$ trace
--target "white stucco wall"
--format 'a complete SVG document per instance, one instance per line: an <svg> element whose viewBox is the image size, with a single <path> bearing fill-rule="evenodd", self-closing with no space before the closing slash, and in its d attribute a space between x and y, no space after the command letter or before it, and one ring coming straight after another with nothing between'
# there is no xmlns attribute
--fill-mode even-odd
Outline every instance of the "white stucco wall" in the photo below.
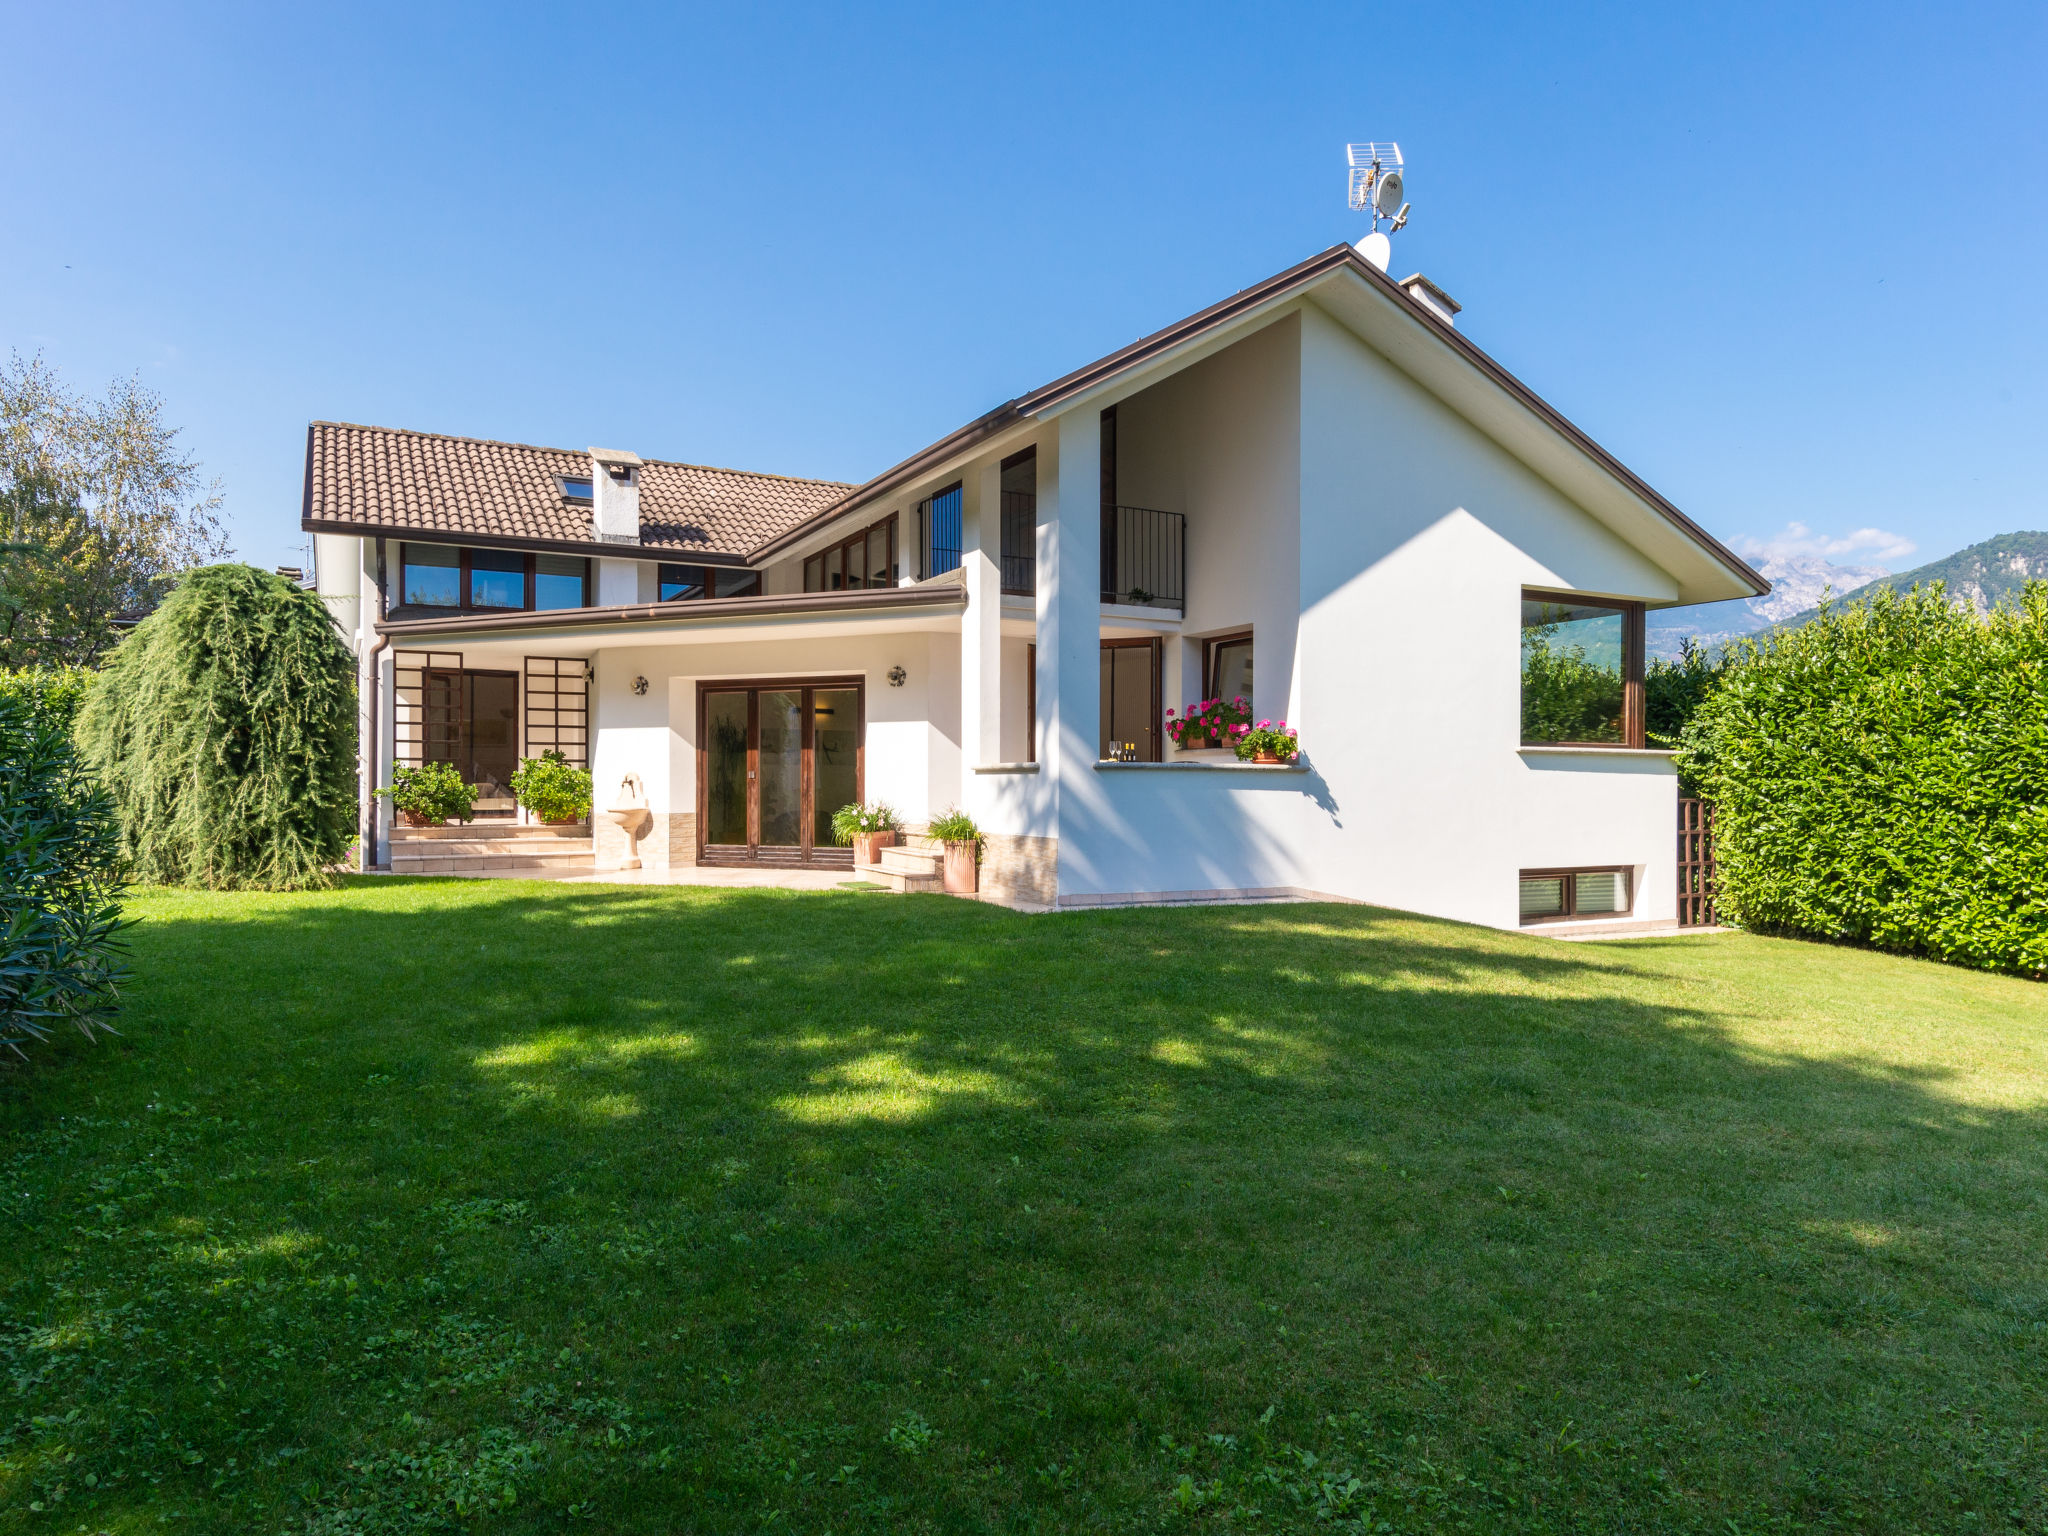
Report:
<svg viewBox="0 0 2048 1536"><path fill-rule="evenodd" d="M645 786L649 809L658 816L696 810L697 683L716 680L857 676L863 680L866 717L865 791L868 798L889 800L906 818L919 822L958 793L957 642L949 635L907 631L819 641L794 639L659 644L598 650L591 696L594 788L599 808L612 803L626 774L637 774ZM898 665L905 670L903 686L891 686L887 674ZM631 691L635 676L649 680L644 695ZM659 866L645 844L641 855Z"/></svg>
<svg viewBox="0 0 2048 1536"><path fill-rule="evenodd" d="M1194 637L1250 625L1256 634L1259 714L1284 715L1300 730L1309 773L1265 776L1066 765L1055 786L1062 897L1290 886L1488 924L1514 927L1520 868L1617 864L1633 871L1638 920L1675 914L1675 774L1661 756L1519 751L1519 598L1525 585L1664 601L1676 583L1318 309L1300 313L1119 406L1120 500L1189 513L1189 585L1183 699L1196 692Z"/></svg>

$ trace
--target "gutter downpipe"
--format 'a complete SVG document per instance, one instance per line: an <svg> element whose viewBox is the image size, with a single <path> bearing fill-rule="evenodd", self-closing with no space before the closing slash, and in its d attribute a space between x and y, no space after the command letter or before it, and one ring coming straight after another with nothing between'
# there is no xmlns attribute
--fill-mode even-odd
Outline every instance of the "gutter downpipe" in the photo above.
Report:
<svg viewBox="0 0 2048 1536"><path fill-rule="evenodd" d="M389 636L383 632L387 598L386 540L380 535L376 540L376 597L375 642L367 649L368 673L367 693L369 708L364 737L365 749L359 797L361 824L362 871L366 873L378 867L377 824L375 781L381 708L381 655L389 644Z"/></svg>

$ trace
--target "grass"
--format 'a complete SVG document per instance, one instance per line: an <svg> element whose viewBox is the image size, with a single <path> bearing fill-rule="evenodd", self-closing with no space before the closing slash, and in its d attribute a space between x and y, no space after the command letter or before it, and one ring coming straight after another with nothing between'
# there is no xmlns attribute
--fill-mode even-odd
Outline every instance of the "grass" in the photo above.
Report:
<svg viewBox="0 0 2048 1536"><path fill-rule="evenodd" d="M118 1041L62 1044L0 1082L0 1531L873 1531L1934 1531L2048 1529L2043 1433L2048 1416L2048 995L2037 985L1868 953L1736 935L1574 946L1355 908L1304 906L1021 916L937 898L386 880L303 897L153 894L137 900L132 1000Z"/></svg>

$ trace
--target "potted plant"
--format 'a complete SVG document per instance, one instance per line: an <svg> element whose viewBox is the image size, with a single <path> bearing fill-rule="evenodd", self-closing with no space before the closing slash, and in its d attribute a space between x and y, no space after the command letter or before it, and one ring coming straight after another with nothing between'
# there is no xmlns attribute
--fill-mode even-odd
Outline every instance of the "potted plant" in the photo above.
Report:
<svg viewBox="0 0 2048 1536"><path fill-rule="evenodd" d="M1250 727L1250 706L1241 696L1227 700L1220 698L1202 700L1177 719L1172 709L1166 711L1164 730L1180 751L1191 751L1231 744Z"/></svg>
<svg viewBox="0 0 2048 1536"><path fill-rule="evenodd" d="M1233 744L1238 759L1259 764L1275 765L1293 762L1298 754L1297 732L1284 721L1261 720L1237 736Z"/></svg>
<svg viewBox="0 0 2048 1536"><path fill-rule="evenodd" d="M435 826L451 820L471 822L477 790L463 779L452 763L439 761L415 766L394 765L392 786L376 792L389 798L406 825L417 827Z"/></svg>
<svg viewBox="0 0 2048 1536"><path fill-rule="evenodd" d="M973 894L978 889L978 864L982 835L974 821L963 811L952 807L929 824L928 835L944 844L943 889L950 894Z"/></svg>
<svg viewBox="0 0 2048 1536"><path fill-rule="evenodd" d="M592 776L587 770L575 767L558 750L548 750L538 757L522 758L509 780L516 803L546 825L563 825L579 822L588 816L592 805Z"/></svg>
<svg viewBox="0 0 2048 1536"><path fill-rule="evenodd" d="M885 802L847 804L832 814L831 825L834 841L841 846L853 846L856 865L872 865L879 862L881 848L895 844L901 824L894 809Z"/></svg>

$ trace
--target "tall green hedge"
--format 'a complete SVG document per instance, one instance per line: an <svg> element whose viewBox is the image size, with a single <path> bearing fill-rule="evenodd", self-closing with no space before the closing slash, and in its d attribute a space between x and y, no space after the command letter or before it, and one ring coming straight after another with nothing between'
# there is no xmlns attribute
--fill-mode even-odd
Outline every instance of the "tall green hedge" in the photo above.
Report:
<svg viewBox="0 0 2048 1536"><path fill-rule="evenodd" d="M76 728L85 760L111 792L120 814L124 848L137 878L152 883L287 889L323 884L348 851L355 817L356 688L353 662L321 600L288 581L245 565L220 565L188 572L161 606L120 643L87 697Z"/></svg>
<svg viewBox="0 0 2048 1536"><path fill-rule="evenodd" d="M1682 734L1678 766L1715 805L1721 910L1745 927L1849 940L2037 977L2048 973L2048 583L2032 583L2018 600L1982 618L1935 587L1901 596L1881 589L1871 599L1829 609L1799 628L1742 643Z"/></svg>

